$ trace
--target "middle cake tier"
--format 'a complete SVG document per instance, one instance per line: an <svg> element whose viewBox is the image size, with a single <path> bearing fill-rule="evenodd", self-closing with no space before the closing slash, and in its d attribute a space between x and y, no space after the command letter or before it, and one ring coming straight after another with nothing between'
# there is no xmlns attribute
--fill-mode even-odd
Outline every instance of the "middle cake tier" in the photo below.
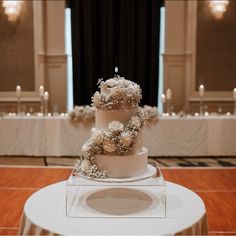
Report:
<svg viewBox="0 0 236 236"><path fill-rule="evenodd" d="M137 111L136 107L135 109L114 110L102 110L96 109L95 114L95 126L98 130L102 130L107 131L109 123L113 121L119 121L126 124L133 114L134 115Z"/></svg>

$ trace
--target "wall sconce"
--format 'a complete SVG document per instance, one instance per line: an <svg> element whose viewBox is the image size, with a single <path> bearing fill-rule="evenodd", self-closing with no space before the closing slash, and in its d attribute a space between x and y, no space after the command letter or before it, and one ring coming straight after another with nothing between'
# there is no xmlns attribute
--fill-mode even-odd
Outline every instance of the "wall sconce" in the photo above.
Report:
<svg viewBox="0 0 236 236"><path fill-rule="evenodd" d="M212 14L214 15L216 19L222 19L225 12L229 3L229 0L209 0L209 4Z"/></svg>
<svg viewBox="0 0 236 236"><path fill-rule="evenodd" d="M16 21L20 13L22 6L23 1L19 0L3 0L2 5L5 9L4 13L8 16L8 20L11 21Z"/></svg>

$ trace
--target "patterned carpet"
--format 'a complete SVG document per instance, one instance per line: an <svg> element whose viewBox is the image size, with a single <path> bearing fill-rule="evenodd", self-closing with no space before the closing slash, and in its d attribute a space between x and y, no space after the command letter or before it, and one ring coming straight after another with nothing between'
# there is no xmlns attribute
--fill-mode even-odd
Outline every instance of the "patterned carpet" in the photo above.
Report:
<svg viewBox="0 0 236 236"><path fill-rule="evenodd" d="M159 166L168 167L236 167L236 157L198 157L200 158L194 157L181 157L183 158L177 157L153 157L149 159L156 160L159 164ZM53 166L73 166L75 162L78 157L40 157L10 156L0 156L0 165L25 165L46 166L44 165Z"/></svg>
<svg viewBox="0 0 236 236"><path fill-rule="evenodd" d="M171 167L232 167L236 166L236 157L216 157L208 158L210 157L192 158L185 157L183 158L152 158L154 159L158 162L160 166Z"/></svg>

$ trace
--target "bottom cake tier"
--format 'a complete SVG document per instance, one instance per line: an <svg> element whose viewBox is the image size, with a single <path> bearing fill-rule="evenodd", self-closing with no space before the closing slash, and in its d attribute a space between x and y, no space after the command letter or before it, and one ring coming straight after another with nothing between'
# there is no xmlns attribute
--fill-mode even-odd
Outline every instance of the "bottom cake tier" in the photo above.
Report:
<svg viewBox="0 0 236 236"><path fill-rule="evenodd" d="M107 172L108 177L117 178L127 178L132 177L143 174L147 170L148 156L148 151L147 149L143 147L142 149L139 153L127 155L96 155L95 159L97 166L100 170L106 170Z"/></svg>

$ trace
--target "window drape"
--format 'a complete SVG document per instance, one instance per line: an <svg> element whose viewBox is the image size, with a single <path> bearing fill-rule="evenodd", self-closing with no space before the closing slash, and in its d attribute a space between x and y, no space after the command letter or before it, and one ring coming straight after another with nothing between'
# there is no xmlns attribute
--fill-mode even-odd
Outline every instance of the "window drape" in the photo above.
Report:
<svg viewBox="0 0 236 236"><path fill-rule="evenodd" d="M114 69L117 65L119 75L133 81L138 83L141 87L143 96L142 100L142 104L153 105L157 105L158 80L159 48L160 8L162 4L162 0L69 0L68 3L71 9L72 31L73 74L74 104L79 105L91 104L91 97L97 89L97 81L101 78L107 79L114 76Z"/></svg>

